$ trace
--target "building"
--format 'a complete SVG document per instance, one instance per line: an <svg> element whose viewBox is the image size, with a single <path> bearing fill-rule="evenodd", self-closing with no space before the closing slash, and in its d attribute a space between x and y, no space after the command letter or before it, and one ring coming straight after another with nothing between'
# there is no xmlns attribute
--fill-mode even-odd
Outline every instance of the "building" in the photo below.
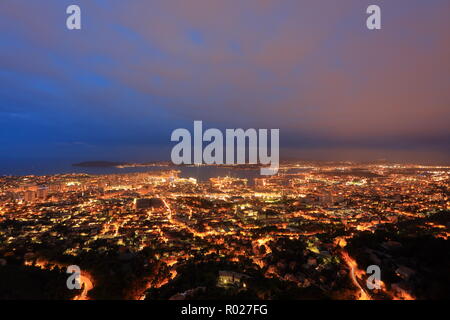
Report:
<svg viewBox="0 0 450 320"><path fill-rule="evenodd" d="M239 273L230 271L219 271L219 274L217 286L220 287L225 288L232 287L245 288L246 286L244 280L248 278L248 276L244 274Z"/></svg>
<svg viewBox="0 0 450 320"><path fill-rule="evenodd" d="M31 202L35 201L37 197L37 193L36 192L31 190L28 190L24 192L24 200L27 202Z"/></svg>

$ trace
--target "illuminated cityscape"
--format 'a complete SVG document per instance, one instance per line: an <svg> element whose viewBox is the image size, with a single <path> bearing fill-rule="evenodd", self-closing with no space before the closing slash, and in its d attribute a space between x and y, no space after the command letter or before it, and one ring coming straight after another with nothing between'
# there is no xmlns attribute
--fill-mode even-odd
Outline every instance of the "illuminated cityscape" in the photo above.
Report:
<svg viewBox="0 0 450 320"><path fill-rule="evenodd" d="M450 285L436 275L449 270L450 202L449 195L450 167L390 164L386 163L318 162L293 161L281 164L279 175L268 177L242 178L239 173L255 169L230 168L229 175L200 180L195 177L180 177L183 168L163 167L150 171L98 175L90 174L65 174L42 176L4 176L0 178L0 271L1 279L16 278L14 286L1 286L1 298L32 298L34 294L41 298L76 299L170 299L174 300L210 298L253 299L341 299L419 299L440 298L448 294ZM81 267L83 289L70 291L63 286L66 280L65 269L74 264ZM383 274L379 289L368 290L365 283L367 265L380 265ZM35 283L52 276L53 287L40 288Z"/></svg>
<svg viewBox="0 0 450 320"><path fill-rule="evenodd" d="M125 320L137 314L154 319L296 319L306 316L323 317L322 312L330 310L335 318L340 307L344 318L393 314L377 308L382 305L398 308L404 319L413 306L437 313L435 306L423 308L422 301L450 299L450 0L244 0L0 0L0 303L12 307L1 311L27 320L34 317L96 316L91 308L95 305L104 318L106 310ZM62 304L62 313L53 307Z"/></svg>

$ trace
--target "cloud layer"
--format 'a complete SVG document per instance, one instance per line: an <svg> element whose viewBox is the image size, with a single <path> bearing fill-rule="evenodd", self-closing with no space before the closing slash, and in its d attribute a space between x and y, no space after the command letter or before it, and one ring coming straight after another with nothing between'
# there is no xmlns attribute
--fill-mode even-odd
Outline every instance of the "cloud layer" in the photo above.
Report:
<svg viewBox="0 0 450 320"><path fill-rule="evenodd" d="M193 120L201 120L213 127L257 127L281 129L282 143L286 155L326 154L326 150L360 149L372 156L367 150L392 150L397 153L429 150L441 161L449 160L450 134L450 38L450 4L448 0L342 1L306 0L246 0L212 1L208 0L132 1L107 0L51 1L2 0L0 4L0 128L1 156L62 156L114 156L119 152L134 158L164 157L172 130L181 126L190 128ZM372 32L365 28L365 8L374 2L382 7L382 31ZM65 28L65 7L77 2L82 10L82 31L70 31Z"/></svg>

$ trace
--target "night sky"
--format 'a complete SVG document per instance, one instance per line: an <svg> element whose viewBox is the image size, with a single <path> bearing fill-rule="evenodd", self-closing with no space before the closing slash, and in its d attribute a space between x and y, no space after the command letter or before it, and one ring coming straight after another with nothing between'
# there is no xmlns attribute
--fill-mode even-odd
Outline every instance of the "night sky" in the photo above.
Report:
<svg viewBox="0 0 450 320"><path fill-rule="evenodd" d="M450 0L341 0L222 0L38 0L0 0L0 163L46 159L133 161L170 160L170 133L180 127L191 129L194 120L203 120L205 127L230 128L280 128L281 158L371 160L382 159L450 164ZM382 31L369 31L366 27L366 9L369 4L379 4L382 9ZM76 3L82 8L82 30L69 31L66 27L66 7Z"/></svg>

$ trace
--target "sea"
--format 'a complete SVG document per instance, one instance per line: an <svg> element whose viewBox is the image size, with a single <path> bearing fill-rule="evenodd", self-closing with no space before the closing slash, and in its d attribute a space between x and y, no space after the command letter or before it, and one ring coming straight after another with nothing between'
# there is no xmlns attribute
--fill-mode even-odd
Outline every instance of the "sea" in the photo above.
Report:
<svg viewBox="0 0 450 320"><path fill-rule="evenodd" d="M0 176L17 176L36 175L40 176L60 174L79 173L83 173L95 175L116 174L120 174L142 172L148 172L166 170L180 170L180 177L187 178L194 178L200 181L206 181L211 178L227 176L231 177L248 179L250 183L254 178L261 177L259 169L244 169L228 168L213 166L202 166L196 167L192 166L163 166L141 167L128 167L124 168L108 167L78 167L71 165L76 162L61 160L42 160L38 159L33 161L27 160L9 160L0 162Z"/></svg>

